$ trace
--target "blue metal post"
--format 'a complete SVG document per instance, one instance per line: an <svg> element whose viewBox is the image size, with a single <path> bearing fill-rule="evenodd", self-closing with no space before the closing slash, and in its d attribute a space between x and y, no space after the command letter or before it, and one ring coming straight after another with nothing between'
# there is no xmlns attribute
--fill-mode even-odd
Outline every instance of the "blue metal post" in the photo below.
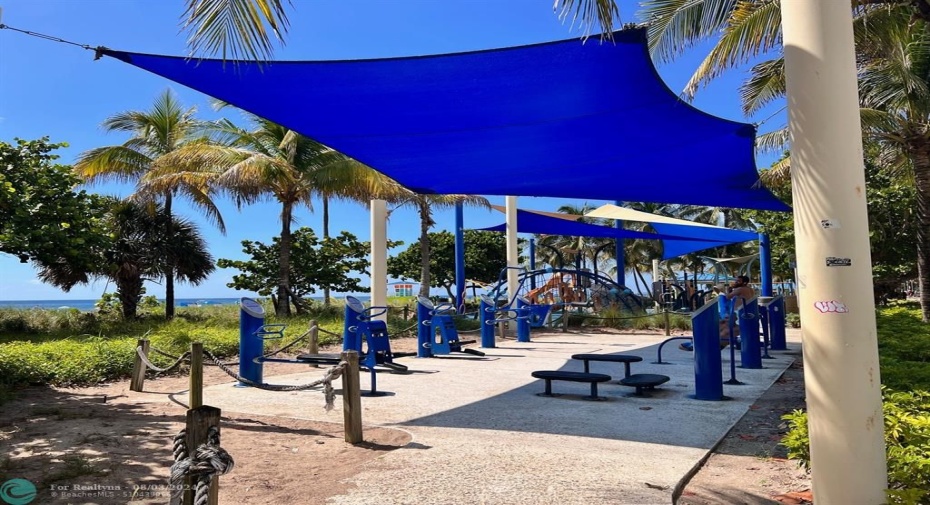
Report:
<svg viewBox="0 0 930 505"><path fill-rule="evenodd" d="M264 324L264 309L258 302L252 299L243 297L240 301L240 338L239 361L239 375L244 378L257 383L262 383L263 369L262 363L257 363L253 360L262 356L264 340L257 334ZM243 382L239 386L247 386Z"/></svg>
<svg viewBox="0 0 930 505"><path fill-rule="evenodd" d="M771 350L777 350L782 351L787 350L786 337L786 318L784 298L780 295L773 298L768 307L769 311L770 345Z"/></svg>
<svg viewBox="0 0 930 505"><path fill-rule="evenodd" d="M758 299L754 298L747 301L743 299L743 305L737 313L741 336L741 368L754 369L762 368L760 338Z"/></svg>
<svg viewBox="0 0 930 505"><path fill-rule="evenodd" d="M529 321L530 311L530 305L527 299L521 296L517 296L515 305L517 317L516 320L516 324L517 342L530 342L530 325Z"/></svg>
<svg viewBox="0 0 930 505"><path fill-rule="evenodd" d="M465 312L465 292L466 288L465 269L465 255L463 203L458 201L455 205L455 280L456 284L455 301L455 307L460 314Z"/></svg>
<svg viewBox="0 0 930 505"><path fill-rule="evenodd" d="M361 333L359 330L359 318L363 315L365 310L364 306L357 298L350 296L346 296L345 301L344 320L343 343L343 351L355 350L357 352L361 353Z"/></svg>
<svg viewBox="0 0 930 505"><path fill-rule="evenodd" d="M481 343L481 347L486 348L493 348L496 346L495 337L495 321L494 323L496 309L495 302L485 295L480 295L479 300L479 314L478 314L480 325Z"/></svg>
<svg viewBox="0 0 930 505"><path fill-rule="evenodd" d="M710 301L692 315L694 364L695 376L695 399L716 401L724 399L723 392L723 383L722 362L720 350L719 323L720 319L714 303Z"/></svg>
<svg viewBox="0 0 930 505"><path fill-rule="evenodd" d="M760 260L761 282L761 295L768 297L773 296L772 274L771 254L769 236L765 233L759 233Z"/></svg>
<svg viewBox="0 0 930 505"><path fill-rule="evenodd" d="M720 319L726 319L726 323L729 334L730 374L730 378L724 383L734 385L744 384L736 378L736 353L735 349L737 341L734 335L734 329L737 324L735 320L737 317L734 310L734 302L723 295L717 297L718 315Z"/></svg>
<svg viewBox="0 0 930 505"><path fill-rule="evenodd" d="M432 318L434 310L434 306L428 298L422 297L418 297L417 309L418 327L417 336L418 334L417 345L417 358L423 358L432 357L432 353L429 344L431 344L434 331L432 324Z"/></svg>

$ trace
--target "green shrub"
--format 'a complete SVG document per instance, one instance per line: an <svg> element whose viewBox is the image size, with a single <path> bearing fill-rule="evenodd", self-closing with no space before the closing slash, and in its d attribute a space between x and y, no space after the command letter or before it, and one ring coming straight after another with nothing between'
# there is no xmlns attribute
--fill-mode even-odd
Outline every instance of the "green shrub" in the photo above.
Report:
<svg viewBox="0 0 930 505"><path fill-rule="evenodd" d="M793 313L788 313L785 317L786 322L786 326L792 328L800 328L801 324L800 315Z"/></svg>
<svg viewBox="0 0 930 505"><path fill-rule="evenodd" d="M892 392L886 389L883 404L885 442L886 446L889 484L888 496L890 504L917 505L930 502L930 392L923 391L905 392ZM809 437L806 412L796 411L781 417L788 422L789 430L781 442L788 450L788 456L799 461L804 468L810 469Z"/></svg>
<svg viewBox="0 0 930 505"><path fill-rule="evenodd" d="M930 326L921 322L919 306L901 303L880 309L877 314L877 331L883 389L884 428L889 476L889 503L916 505L930 502L930 391ZM809 437L806 412L796 411L782 417L788 422L789 429L781 443L787 447L789 457L796 459L806 468L810 466Z"/></svg>
<svg viewBox="0 0 930 505"><path fill-rule="evenodd" d="M180 307L173 321L165 321L160 305L149 299L142 317L134 321L122 321L117 313L82 313L76 310L0 309L0 384L5 390L15 384L46 384L67 385L88 384L127 377L131 373L137 340L144 337L149 339L153 348L175 356L188 350L192 342L202 342L205 349L220 357L236 356L239 345L239 308L233 304L199 307ZM308 331L312 319L320 326L319 345L340 344L343 327L343 306L339 304L328 308L314 302L310 313L286 318L275 318L272 307L266 306L266 323L282 323L287 325L284 338L266 341L266 349L273 350L290 343ZM389 313L388 326L391 337L416 335L415 320L403 320L401 308ZM480 327L476 321L463 318L457 321L457 327L464 331ZM173 359L152 352L150 359L158 366L171 365Z"/></svg>

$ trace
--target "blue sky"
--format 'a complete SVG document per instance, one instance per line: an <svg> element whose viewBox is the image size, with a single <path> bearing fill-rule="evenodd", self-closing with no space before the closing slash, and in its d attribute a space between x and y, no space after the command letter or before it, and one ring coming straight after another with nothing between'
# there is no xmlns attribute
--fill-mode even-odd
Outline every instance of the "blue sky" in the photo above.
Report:
<svg viewBox="0 0 930 505"><path fill-rule="evenodd" d="M291 26L286 46L276 50L276 59L348 59L430 54L504 47L581 36L582 29L556 17L548 0L341 0L293 2L297 6L289 11ZM99 126L106 117L121 111L148 109L157 95L171 87L186 106L196 106L203 120L221 117L211 109L208 97L112 59L93 60L93 52L0 29L0 140L11 142L14 137L31 139L48 136L55 142L69 142L69 148L59 150L60 162L70 164L82 152L95 147L120 144L126 137L104 133ZM139 52L186 55L186 37L179 32L182 0L0 0L4 24L85 44ZM228 229L225 237L182 203L176 211L198 223L215 257L242 259L241 240L269 241L279 231L278 206L271 202L237 209L230 201L219 202ZM106 287L103 281L64 292L39 282L32 267L0 254L0 300L98 299ZM735 71L700 92L694 105L717 116L746 121L739 109L737 88L744 74ZM364 241L370 236L367 208L350 202L331 205L332 231L348 230ZM235 297L246 294L226 287L234 271L219 269L201 286L178 285L177 296L181 298ZM700 46L671 64L659 67L660 74L673 91L681 89L707 49ZM416 242L419 220L413 210L399 209L392 213L388 226L389 239ZM466 209L466 227L485 227L503 222L503 215L493 211ZM552 210L563 204L582 205L585 201L520 197L520 208ZM319 232L321 220L317 204L314 211L298 210L296 226L310 226ZM95 185L91 191L121 195L131 193L131 186ZM453 212L439 211L435 231L453 229ZM635 2L621 1L621 22L635 21ZM764 132L785 124L782 112L760 129ZM759 121L778 109L776 105L748 121ZM163 296L162 286L148 285L148 293ZM224 116L243 123L235 111L223 111ZM489 197L492 203L503 204L503 197ZM759 159L760 167L772 161ZM606 203L592 200L591 205Z"/></svg>

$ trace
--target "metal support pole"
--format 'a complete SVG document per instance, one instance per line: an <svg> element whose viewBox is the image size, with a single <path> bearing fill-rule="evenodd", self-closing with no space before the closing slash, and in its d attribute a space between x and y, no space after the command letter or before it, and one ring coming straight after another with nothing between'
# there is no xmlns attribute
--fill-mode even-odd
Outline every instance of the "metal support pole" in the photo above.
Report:
<svg viewBox="0 0 930 505"><path fill-rule="evenodd" d="M624 240L619 237L615 239L615 255L617 267L617 284L625 287L625 257ZM622 230L624 227L624 221L617 219L615 225L618 230ZM615 202L618 207L622 206L622 201L617 201Z"/></svg>
<svg viewBox="0 0 930 505"><path fill-rule="evenodd" d="M370 296L372 307L383 307L387 305L387 236L386 231L387 217L386 202L382 200L371 200L371 255ZM384 321L388 320L385 313L373 318Z"/></svg>
<svg viewBox="0 0 930 505"><path fill-rule="evenodd" d="M515 267L507 269L507 281L508 299L513 301L517 293L519 286L519 268L518 241L517 210L517 196L506 196L506 229L507 263L507 267Z"/></svg>
<svg viewBox="0 0 930 505"><path fill-rule="evenodd" d="M759 233L760 270L761 274L761 295L767 297L773 296L772 277L771 252L769 238L766 233Z"/></svg>
<svg viewBox="0 0 930 505"><path fill-rule="evenodd" d="M529 268L532 273L536 270L535 238L529 238ZM530 289L535 291L536 287L536 283L535 276L531 276L529 280L530 282Z"/></svg>
<svg viewBox="0 0 930 505"><path fill-rule="evenodd" d="M465 312L466 279L465 278L465 254L464 231L464 214L462 201L455 204L455 244L454 248L455 254L455 306L459 315Z"/></svg>
<svg viewBox="0 0 930 505"><path fill-rule="evenodd" d="M790 132L795 235L799 277L804 358L813 489L818 505L850 504L872 505L886 502L887 475L868 224L852 18L849 2L815 0L781 1L784 52Z"/></svg>

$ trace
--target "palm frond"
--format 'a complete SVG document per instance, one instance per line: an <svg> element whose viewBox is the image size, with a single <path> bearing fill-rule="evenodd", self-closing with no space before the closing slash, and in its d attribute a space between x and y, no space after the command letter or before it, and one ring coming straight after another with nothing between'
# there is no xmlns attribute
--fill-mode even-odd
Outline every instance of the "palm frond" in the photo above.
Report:
<svg viewBox="0 0 930 505"><path fill-rule="evenodd" d="M757 136L755 148L756 153L779 153L785 151L788 147L790 140L790 134L787 126L780 129L763 134Z"/></svg>
<svg viewBox="0 0 930 505"><path fill-rule="evenodd" d="M754 0L737 2L722 35L712 50L699 66L685 87L683 94L692 99L700 87L724 72L780 46L781 40L781 14L779 0Z"/></svg>
<svg viewBox="0 0 930 505"><path fill-rule="evenodd" d="M181 29L189 33L188 44L191 55L202 53L213 56L218 54L224 59L245 59L257 61L269 60L274 50L271 40L271 34L281 43L289 27L285 5L291 4L282 0L186 0L187 6L182 18L186 18Z"/></svg>
<svg viewBox="0 0 930 505"><path fill-rule="evenodd" d="M122 146L108 146L89 150L81 154L74 166L75 173L90 183L103 181L134 182L151 167L152 159L137 150Z"/></svg>
<svg viewBox="0 0 930 505"><path fill-rule="evenodd" d="M611 38L614 25L614 19L620 16L619 8L615 0L554 0L553 9L558 15L560 20L564 21L571 16L573 26L577 23L583 27L586 35L590 33L591 26L598 25L601 31L602 37Z"/></svg>
<svg viewBox="0 0 930 505"><path fill-rule="evenodd" d="M750 71L750 77L740 85L739 89L743 113L747 116L751 116L776 99L783 98L786 93L786 86L783 56L775 59L768 60L754 65Z"/></svg>
<svg viewBox="0 0 930 505"><path fill-rule="evenodd" d="M760 180L766 187L773 188L784 187L784 185L790 182L790 157L786 157L772 164L771 168L760 171Z"/></svg>
<svg viewBox="0 0 930 505"><path fill-rule="evenodd" d="M645 0L641 5L639 15L648 25L650 54L658 61L667 63L695 44L707 38L718 35L725 26L738 0Z"/></svg>

